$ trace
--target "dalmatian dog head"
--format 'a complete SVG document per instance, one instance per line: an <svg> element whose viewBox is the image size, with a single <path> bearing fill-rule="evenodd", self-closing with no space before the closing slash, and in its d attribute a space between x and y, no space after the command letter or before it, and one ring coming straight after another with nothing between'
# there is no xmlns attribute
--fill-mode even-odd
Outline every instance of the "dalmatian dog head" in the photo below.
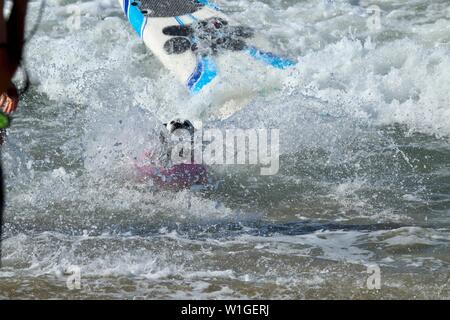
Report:
<svg viewBox="0 0 450 320"><path fill-rule="evenodd" d="M191 154L192 152L192 146L194 142L194 135L195 129L192 123L189 120L175 119L169 122L164 124L167 130L163 130L160 134L160 141L162 145L165 150L163 158L164 158L166 163L172 162L172 155L173 151L177 152L177 153L180 158L188 156L186 153L189 152L183 148L179 148L181 142L191 142Z"/></svg>

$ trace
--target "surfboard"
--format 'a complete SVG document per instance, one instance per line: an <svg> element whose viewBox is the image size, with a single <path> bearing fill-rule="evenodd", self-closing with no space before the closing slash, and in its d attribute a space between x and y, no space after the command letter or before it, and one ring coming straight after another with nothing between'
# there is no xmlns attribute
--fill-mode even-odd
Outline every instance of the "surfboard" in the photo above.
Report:
<svg viewBox="0 0 450 320"><path fill-rule="evenodd" d="M261 50L253 44L253 40L257 38L253 30L234 21L225 15L218 6L207 0L119 0L123 10L131 25L145 44L162 63L192 94L197 94L206 88L213 86L221 71L221 66L217 62L220 56L226 52L256 60L270 68L284 69L296 64L293 60L277 56L270 52Z"/></svg>

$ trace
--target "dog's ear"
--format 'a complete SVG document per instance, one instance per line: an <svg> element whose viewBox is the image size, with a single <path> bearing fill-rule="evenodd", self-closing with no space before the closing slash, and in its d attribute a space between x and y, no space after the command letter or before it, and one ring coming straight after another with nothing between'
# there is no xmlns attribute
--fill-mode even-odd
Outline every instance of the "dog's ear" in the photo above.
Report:
<svg viewBox="0 0 450 320"><path fill-rule="evenodd" d="M191 135L193 135L196 130L192 123L188 120L184 120L183 125L186 130L188 130Z"/></svg>

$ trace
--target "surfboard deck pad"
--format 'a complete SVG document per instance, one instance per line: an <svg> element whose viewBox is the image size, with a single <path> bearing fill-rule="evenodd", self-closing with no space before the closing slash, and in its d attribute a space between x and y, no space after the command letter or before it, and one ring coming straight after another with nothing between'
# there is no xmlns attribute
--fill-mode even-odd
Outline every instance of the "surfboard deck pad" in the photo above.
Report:
<svg viewBox="0 0 450 320"><path fill-rule="evenodd" d="M194 0L157 0L159 1L151 0L141 0L139 6L142 13L148 17L171 17L180 16L193 13L197 11L204 6L200 3Z"/></svg>

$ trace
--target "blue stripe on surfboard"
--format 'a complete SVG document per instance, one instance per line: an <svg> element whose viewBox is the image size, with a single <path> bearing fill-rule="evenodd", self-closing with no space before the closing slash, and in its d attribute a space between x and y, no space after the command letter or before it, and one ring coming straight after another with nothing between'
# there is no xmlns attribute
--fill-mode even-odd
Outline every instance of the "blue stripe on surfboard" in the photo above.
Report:
<svg viewBox="0 0 450 320"><path fill-rule="evenodd" d="M174 17L176 21L177 21L180 26L185 26L184 22L183 22L179 16L176 16Z"/></svg>
<svg viewBox="0 0 450 320"><path fill-rule="evenodd" d="M193 73L190 77L187 85L190 91L195 94L199 92L217 76L217 68L214 62L211 57L200 57L198 61L197 66Z"/></svg>
<svg viewBox="0 0 450 320"><path fill-rule="evenodd" d="M129 0L123 0L124 6L123 4L123 9L126 16L128 17L128 10L129 4Z"/></svg>
<svg viewBox="0 0 450 320"><path fill-rule="evenodd" d="M144 16L144 21L141 28L141 37L143 37L143 34L145 29L147 25L147 17Z"/></svg>
<svg viewBox="0 0 450 320"><path fill-rule="evenodd" d="M134 5L130 5L128 11L128 18L133 28L138 34L141 38L142 37L143 29L145 22L146 24L146 19L142 13L139 9L137 5L133 6Z"/></svg>
<svg viewBox="0 0 450 320"><path fill-rule="evenodd" d="M265 63L279 69L285 69L289 67L293 66L297 63L296 62L290 59L277 56L272 53L262 51L254 47L247 47L244 51L257 60Z"/></svg>

